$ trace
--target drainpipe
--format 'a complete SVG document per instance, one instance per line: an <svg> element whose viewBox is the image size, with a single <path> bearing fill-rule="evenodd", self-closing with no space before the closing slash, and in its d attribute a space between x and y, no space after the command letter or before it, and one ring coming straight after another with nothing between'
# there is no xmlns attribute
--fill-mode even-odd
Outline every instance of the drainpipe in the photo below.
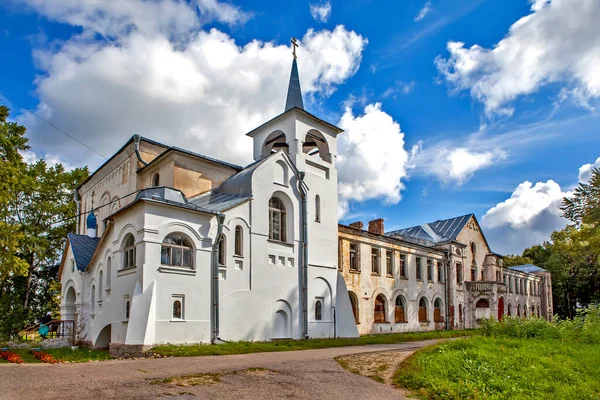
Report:
<svg viewBox="0 0 600 400"><path fill-rule="evenodd" d="M212 284L211 293L211 302L212 308L211 312L212 326L213 328L211 338L211 343L214 344L219 338L219 282L218 259L218 255L219 241L223 226L225 215L221 213L216 214L217 224L217 231L213 243L211 255L211 280Z"/></svg>
<svg viewBox="0 0 600 400"><path fill-rule="evenodd" d="M77 189L74 189L73 192L74 200L76 204L76 227L75 234L79 234L80 219L81 207L79 195Z"/></svg>
<svg viewBox="0 0 600 400"><path fill-rule="evenodd" d="M141 157L140 148L140 139L141 139L140 135L136 134L133 137L133 138L135 145L135 153L138 160L138 161L144 165L147 165L148 163L142 159L144 158Z"/></svg>
<svg viewBox="0 0 600 400"><path fill-rule="evenodd" d="M301 210L302 226L303 226L301 239L303 251L302 254L302 295L301 299L302 315L302 337L306 339L308 336L308 295L307 291L308 273L308 237L307 194L304 185L305 172L299 172L298 176L299 178L298 188L302 197L302 212Z"/></svg>
<svg viewBox="0 0 600 400"><path fill-rule="evenodd" d="M448 279L451 263L450 252L446 250L445 253L447 259L445 263L446 267L445 269L444 284L445 308L445 329L449 331L449 318L448 287Z"/></svg>

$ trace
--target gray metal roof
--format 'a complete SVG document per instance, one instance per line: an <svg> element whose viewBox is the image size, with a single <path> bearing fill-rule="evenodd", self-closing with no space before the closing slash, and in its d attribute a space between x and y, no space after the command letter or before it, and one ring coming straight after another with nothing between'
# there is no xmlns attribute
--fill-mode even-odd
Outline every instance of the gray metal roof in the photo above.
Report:
<svg viewBox="0 0 600 400"><path fill-rule="evenodd" d="M249 200L252 196L244 196L227 193L221 193L216 191L212 191L200 195L189 200L189 202L204 209L211 210L215 212L222 212L230 209Z"/></svg>
<svg viewBox="0 0 600 400"><path fill-rule="evenodd" d="M254 172L258 167L261 164L271 156L269 156L248 165L248 166L241 171L231 176L219 186L218 191L221 193L227 193L235 195L248 197L252 195L252 176Z"/></svg>
<svg viewBox="0 0 600 400"><path fill-rule="evenodd" d="M72 233L68 233L68 238L75 260L77 269L80 271L85 271L88 266L95 251L101 239L97 237L90 237L86 235L81 235Z"/></svg>
<svg viewBox="0 0 600 400"><path fill-rule="evenodd" d="M292 66L288 90L286 103L284 112L296 107L302 109L304 109L301 89L296 59L294 58Z"/></svg>
<svg viewBox="0 0 600 400"><path fill-rule="evenodd" d="M536 266L532 264L524 264L526 265L522 265L510 267L508 268L511 269L527 273L544 272L546 272L546 270L540 267Z"/></svg>
<svg viewBox="0 0 600 400"><path fill-rule="evenodd" d="M393 231L385 233L388 236L393 236L410 237L435 243L452 240L455 240L473 214L467 214L465 215L443 220L439 220L429 223Z"/></svg>

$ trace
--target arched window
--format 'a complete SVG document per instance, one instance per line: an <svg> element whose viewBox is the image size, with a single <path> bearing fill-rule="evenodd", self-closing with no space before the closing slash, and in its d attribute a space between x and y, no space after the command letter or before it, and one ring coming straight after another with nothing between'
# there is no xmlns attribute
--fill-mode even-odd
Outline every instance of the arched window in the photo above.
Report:
<svg viewBox="0 0 600 400"><path fill-rule="evenodd" d="M471 242L470 246L472 255L475 256L476 254L476 244L473 242Z"/></svg>
<svg viewBox="0 0 600 400"><path fill-rule="evenodd" d="M434 305L434 322L444 322L444 318L442 313L443 309L442 300L439 298L435 300Z"/></svg>
<svg viewBox="0 0 600 400"><path fill-rule="evenodd" d="M316 195L315 200L315 220L316 222L320 222L321 220L321 203L320 196L318 195Z"/></svg>
<svg viewBox="0 0 600 400"><path fill-rule="evenodd" d="M355 322L358 324L360 322L359 317L359 306L357 297L353 292L349 292L349 295L353 313L354 314Z"/></svg>
<svg viewBox="0 0 600 400"><path fill-rule="evenodd" d="M180 299L175 299L173 302L173 316L172 314L173 319L182 319L182 303Z"/></svg>
<svg viewBox="0 0 600 400"><path fill-rule="evenodd" d="M509 304L507 310L508 317L512 317L512 312L513 314L512 308L512 304Z"/></svg>
<svg viewBox="0 0 600 400"><path fill-rule="evenodd" d="M535 313L535 307L536 306L532 305L531 310L531 315L532 317L536 316Z"/></svg>
<svg viewBox="0 0 600 400"><path fill-rule="evenodd" d="M397 323L402 323L407 322L406 318L405 307L405 302L402 296L400 296L400 295L396 297L395 306L395 311L394 315L396 324Z"/></svg>
<svg viewBox="0 0 600 400"><path fill-rule="evenodd" d="M315 155L319 155L321 159L327 162L331 162L331 155L329 151L329 147L325 137L321 132L314 129L307 132L302 148L303 152L311 156Z"/></svg>
<svg viewBox="0 0 600 400"><path fill-rule="evenodd" d="M484 299L480 299L476 304L476 308L489 308L490 306L488 300Z"/></svg>
<svg viewBox="0 0 600 400"><path fill-rule="evenodd" d="M102 269L99 273L98 284L98 301L102 301L103 299L103 272Z"/></svg>
<svg viewBox="0 0 600 400"><path fill-rule="evenodd" d="M111 257L108 257L107 261L106 280L106 290L109 291L110 291L111 287L111 276L112 262Z"/></svg>
<svg viewBox="0 0 600 400"><path fill-rule="evenodd" d="M456 263L456 279L457 283L462 283L463 278L462 275L462 264L460 263Z"/></svg>
<svg viewBox="0 0 600 400"><path fill-rule="evenodd" d="M154 174L152 182L153 187L157 187L160 186L160 177L159 173L155 173L157 174Z"/></svg>
<svg viewBox="0 0 600 400"><path fill-rule="evenodd" d="M221 267L226 265L226 238L224 234L221 234L219 238L218 249L218 263Z"/></svg>
<svg viewBox="0 0 600 400"><path fill-rule="evenodd" d="M275 197L271 197L269 204L269 239L279 241L285 242L287 238L286 237L286 212L285 207L283 203L280 198Z"/></svg>
<svg viewBox="0 0 600 400"><path fill-rule="evenodd" d="M521 306L519 303L517 306L517 317L520 317L521 315Z"/></svg>
<svg viewBox="0 0 600 400"><path fill-rule="evenodd" d="M316 300L315 305L315 320L317 321L321 321L322 319L322 304L321 300Z"/></svg>
<svg viewBox="0 0 600 400"><path fill-rule="evenodd" d="M235 255L240 256L244 255L243 254L243 232L242 227L238 225L235 229L235 245L234 247Z"/></svg>
<svg viewBox="0 0 600 400"><path fill-rule="evenodd" d="M136 266L136 253L135 240L133 234L127 234L124 240L123 251L123 262L122 267L123 269L127 268L131 268Z"/></svg>
<svg viewBox="0 0 600 400"><path fill-rule="evenodd" d="M191 268L193 267L193 247L190 239L186 236L180 233L171 233L165 237L162 243L161 250L161 265Z"/></svg>
<svg viewBox="0 0 600 400"><path fill-rule="evenodd" d="M381 323L386 322L386 308L385 306L386 300L384 296L380 294L376 297L374 307L374 322L377 323Z"/></svg>
<svg viewBox="0 0 600 400"><path fill-rule="evenodd" d="M419 322L428 322L427 301L426 297L422 297L419 302L419 306L418 315Z"/></svg>
<svg viewBox="0 0 600 400"><path fill-rule="evenodd" d="M463 308L462 304L459 304L459 322L462 322L463 320Z"/></svg>
<svg viewBox="0 0 600 400"><path fill-rule="evenodd" d="M95 313L96 305L96 289L95 285L92 285L91 288L91 296L90 313L93 315Z"/></svg>

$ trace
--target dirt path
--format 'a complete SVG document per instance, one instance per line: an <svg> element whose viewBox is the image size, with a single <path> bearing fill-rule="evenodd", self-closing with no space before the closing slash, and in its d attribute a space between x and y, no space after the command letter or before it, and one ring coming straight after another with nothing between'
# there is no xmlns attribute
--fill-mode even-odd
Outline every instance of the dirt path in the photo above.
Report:
<svg viewBox="0 0 600 400"><path fill-rule="evenodd" d="M373 353L365 353L340 357L336 359L344 369L357 374L368 377L378 382L393 385L393 377L395 372L403 361L414 353L414 351L397 351L395 352Z"/></svg>
<svg viewBox="0 0 600 400"><path fill-rule="evenodd" d="M0 399L135 399L161 398L176 399L290 399L403 399L402 393L389 386L380 384L371 379L345 371L334 358L353 354L381 352L411 352L439 341L430 340L389 345L378 345L332 348L316 350L219 356L127 360L116 360L78 364L26 364L22 365L0 364ZM390 364L399 360L395 357Z"/></svg>

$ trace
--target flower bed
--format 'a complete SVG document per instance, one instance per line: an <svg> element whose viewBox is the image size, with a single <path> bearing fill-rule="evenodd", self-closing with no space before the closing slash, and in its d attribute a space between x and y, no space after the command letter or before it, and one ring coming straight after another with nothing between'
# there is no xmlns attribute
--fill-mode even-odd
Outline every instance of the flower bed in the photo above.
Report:
<svg viewBox="0 0 600 400"><path fill-rule="evenodd" d="M62 361L58 360L49 354L41 351L36 351L32 350L32 353L34 357L45 363L56 364L61 362Z"/></svg>
<svg viewBox="0 0 600 400"><path fill-rule="evenodd" d="M11 363L15 363L19 364L23 363L23 359L18 355L12 352L8 351L1 351L0 354L0 358L1 358L5 359Z"/></svg>

